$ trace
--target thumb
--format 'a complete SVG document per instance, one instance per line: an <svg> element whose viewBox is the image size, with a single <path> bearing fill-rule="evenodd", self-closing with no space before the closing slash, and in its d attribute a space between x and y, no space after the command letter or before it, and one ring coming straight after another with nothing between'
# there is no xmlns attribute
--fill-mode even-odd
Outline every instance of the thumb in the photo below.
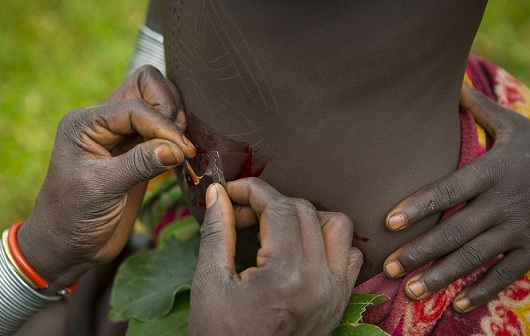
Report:
<svg viewBox="0 0 530 336"><path fill-rule="evenodd" d="M155 139L138 144L123 154L114 158L116 162L117 169L113 169L108 172L114 175L112 180L119 189L115 191L119 193L126 193L133 187L138 184L149 180L170 169L175 166L184 162L184 155L177 145L167 140Z"/></svg>
<svg viewBox="0 0 530 336"><path fill-rule="evenodd" d="M234 262L236 238L235 223L235 214L229 197L225 189L219 183L213 183L208 188L206 192L206 209L204 220L200 232L201 238L199 252L199 259L197 267L197 272L206 272L211 274L213 270L218 270L214 274L235 274L235 262Z"/></svg>

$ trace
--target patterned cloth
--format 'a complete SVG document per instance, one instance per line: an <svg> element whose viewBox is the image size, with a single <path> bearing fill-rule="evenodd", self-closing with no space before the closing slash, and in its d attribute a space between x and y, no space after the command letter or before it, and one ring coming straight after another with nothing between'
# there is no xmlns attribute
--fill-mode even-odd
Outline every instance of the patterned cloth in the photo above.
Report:
<svg viewBox="0 0 530 336"><path fill-rule="evenodd" d="M389 279L382 273L355 288L353 293L375 293L388 295L390 300L383 304L369 308L364 316L364 322L377 325L394 336L408 335L530 335L530 271L488 303L466 314L458 314L452 308L451 304L457 293L482 275L496 261L492 261L474 272L456 281L446 288L420 301L409 300L404 293L403 285L413 276L430 265L425 266L401 279ZM507 108L511 109L530 118L530 91L504 70L475 55L470 55L465 74L466 82ZM492 141L480 126L476 124L472 115L466 111L460 111L462 138L459 169L491 148ZM461 204L443 213L442 222L465 205Z"/></svg>
<svg viewBox="0 0 530 336"><path fill-rule="evenodd" d="M456 281L445 289L421 301L411 301L404 295L403 284L417 272L410 274L402 279L389 279L382 273L367 281L354 289L354 293L375 293L388 295L390 300L383 304L369 308L364 316L364 322L378 325L384 330L393 335L530 335L530 272L519 279L490 302L465 315L454 312L451 305L453 299L459 291L483 274L495 262L493 261L474 272ZM465 76L467 82L502 105L530 118L530 91L502 69L475 55L470 55ZM179 221L190 214L184 204L184 198L174 174L170 172L159 177L150 183L138 225L139 230L146 232L153 232L155 238L163 227ZM491 146L492 141L480 126L476 124L472 115L465 111L461 111L460 116L462 131L462 144L459 164L460 168L484 153ZM462 204L445 212L442 221L463 207ZM423 271L428 265L417 271Z"/></svg>

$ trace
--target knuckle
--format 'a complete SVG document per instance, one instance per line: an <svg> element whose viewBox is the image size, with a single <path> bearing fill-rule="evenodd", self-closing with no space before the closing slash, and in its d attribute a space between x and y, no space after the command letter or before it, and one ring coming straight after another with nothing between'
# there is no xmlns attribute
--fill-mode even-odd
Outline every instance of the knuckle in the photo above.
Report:
<svg viewBox="0 0 530 336"><path fill-rule="evenodd" d="M259 195L267 191L272 191L272 189L275 196L275 200L279 200L283 197L285 197L278 192L264 181L262 179L255 177L248 177L240 180L238 180L245 184L245 186L249 191L250 195L251 194Z"/></svg>
<svg viewBox="0 0 530 336"><path fill-rule="evenodd" d="M328 213L325 217L320 219L321 221L321 228L327 227L330 233L332 231L334 236L347 237L348 241L350 242L349 246L351 246L351 241L353 238L354 230L354 226L349 216L342 213Z"/></svg>
<svg viewBox="0 0 530 336"><path fill-rule="evenodd" d="M523 242L528 243L528 242L530 238L530 221L526 215L520 217L515 220L513 225L514 227L514 232Z"/></svg>
<svg viewBox="0 0 530 336"><path fill-rule="evenodd" d="M298 208L297 203L297 199L285 196L281 194L273 188L261 180L257 179L257 182L263 184L260 186L256 185L252 185L252 192L258 194L263 194L267 193L269 197L267 203L267 207L291 213L292 212L296 212Z"/></svg>
<svg viewBox="0 0 530 336"><path fill-rule="evenodd" d="M420 246L414 246L409 249L404 253L403 253L399 259L401 264L402 264L406 271L411 271L409 270L415 269L431 259L428 251L424 248Z"/></svg>
<svg viewBox="0 0 530 336"><path fill-rule="evenodd" d="M439 232L437 236L438 244L446 249L454 250L462 245L465 240L467 230L465 230L466 226L459 223L455 224L451 224L447 223L448 224L441 224Z"/></svg>
<svg viewBox="0 0 530 336"><path fill-rule="evenodd" d="M293 198L293 202L296 207L298 212L308 215L316 215L316 210L312 203L308 201L309 200L295 198L294 200Z"/></svg>
<svg viewBox="0 0 530 336"><path fill-rule="evenodd" d="M519 247L523 247L528 246L530 239L530 223L528 219L524 216L517 215L512 213L510 219L505 216L504 221L502 221L503 230L501 234L502 235L502 239L508 242L509 240L511 248Z"/></svg>
<svg viewBox="0 0 530 336"><path fill-rule="evenodd" d="M429 192L429 196L424 200L420 202L416 202L414 206L414 211L418 217L423 217L430 213L432 208L434 207L435 203L432 196L430 195L431 193Z"/></svg>
<svg viewBox="0 0 530 336"><path fill-rule="evenodd" d="M280 289L284 294L289 295L299 293L303 286L304 282L304 276L302 271L298 268L294 268L289 271L284 273L284 278L280 285Z"/></svg>
<svg viewBox="0 0 530 336"><path fill-rule="evenodd" d="M473 269L484 264L487 260L489 256L489 250L485 244L474 242L476 243L469 243L461 247L458 253L458 261L461 266L469 269Z"/></svg>
<svg viewBox="0 0 530 336"><path fill-rule="evenodd" d="M513 189L499 189L505 194L499 200L501 208L505 216L515 215L514 218L523 214L526 215L530 209L530 204L529 206L528 201L530 194L526 188L515 188ZM506 181L512 177L508 176L507 175L505 183L509 183Z"/></svg>
<svg viewBox="0 0 530 336"><path fill-rule="evenodd" d="M333 221L335 227L336 227L349 233L349 237L353 235L353 223L350 217L344 213L340 213L336 212L338 213L333 213L330 217L329 221Z"/></svg>
<svg viewBox="0 0 530 336"><path fill-rule="evenodd" d="M270 213L281 218L298 218L298 210L296 206L290 198L285 197L280 199L276 202L271 202L266 205L266 210L270 211Z"/></svg>
<svg viewBox="0 0 530 336"><path fill-rule="evenodd" d="M142 65L139 69L139 72L148 75L160 75L160 71L155 67L154 66L149 64L144 64L146 65Z"/></svg>
<svg viewBox="0 0 530 336"><path fill-rule="evenodd" d="M207 239L211 237L216 236L221 230L220 226L222 225L222 221L220 219L216 219L216 216L207 216L204 221L200 228L200 232L201 240Z"/></svg>
<svg viewBox="0 0 530 336"><path fill-rule="evenodd" d="M79 116L81 112L81 109L76 109L67 113L62 117L59 125L68 124L76 120Z"/></svg>
<svg viewBox="0 0 530 336"><path fill-rule="evenodd" d="M152 65L148 64L145 64L140 67L136 72L137 75L136 80L137 87L140 88L152 81L159 82L163 80L163 76L157 68Z"/></svg>
<svg viewBox="0 0 530 336"><path fill-rule="evenodd" d="M508 285L516 281L518 277L518 275L514 267L511 267L507 265L496 265L491 269L492 279L492 285L496 288L503 288Z"/></svg>
<svg viewBox="0 0 530 336"><path fill-rule="evenodd" d="M435 201L439 203L443 207L449 206L454 204L458 197L460 189L458 186L458 183L454 183L451 181L447 181L443 183L437 183L435 186Z"/></svg>
<svg viewBox="0 0 530 336"><path fill-rule="evenodd" d="M126 102L127 106L131 111L135 112L146 113L150 111L151 107L144 99L140 98L134 98L136 99L131 99Z"/></svg>
<svg viewBox="0 0 530 336"><path fill-rule="evenodd" d="M69 133L73 131L78 130L84 127L85 125L86 113L86 109L76 109L69 112L63 116L59 124L58 128L58 132Z"/></svg>
<svg viewBox="0 0 530 336"><path fill-rule="evenodd" d="M247 177L245 178L244 178L250 186L254 188L258 187L259 188L267 187L269 186L266 182L261 179L257 177Z"/></svg>
<svg viewBox="0 0 530 336"><path fill-rule="evenodd" d="M297 207L306 209L316 211L315 208L312 203L305 199L298 198L294 198L293 200Z"/></svg>
<svg viewBox="0 0 530 336"><path fill-rule="evenodd" d="M140 147L134 147L131 150L131 159L126 161L126 171L134 176L137 181L146 181L158 174L160 168L155 165L151 164L151 162L156 162L155 158L150 154L152 153L147 153L141 150Z"/></svg>
<svg viewBox="0 0 530 336"><path fill-rule="evenodd" d="M333 219L333 221L341 225L348 227L353 227L353 224L351 218L347 215L343 213L339 212L334 212L336 213L331 213L330 218L331 219Z"/></svg>

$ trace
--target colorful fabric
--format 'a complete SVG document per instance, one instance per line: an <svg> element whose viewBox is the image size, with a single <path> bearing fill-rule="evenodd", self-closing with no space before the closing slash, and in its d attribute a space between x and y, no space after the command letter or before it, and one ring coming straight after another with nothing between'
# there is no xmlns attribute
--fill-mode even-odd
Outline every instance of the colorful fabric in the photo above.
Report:
<svg viewBox="0 0 530 336"><path fill-rule="evenodd" d="M407 298L403 289L404 284L413 276L431 265L425 266L401 279L389 279L382 273L355 288L353 293L375 293L388 295L390 300L381 305L370 307L364 316L364 322L378 325L393 336L413 335L530 335L530 271L488 303L466 314L455 313L451 305L454 297L464 288L476 280L494 264L494 260L453 283L446 288L420 301L413 301ZM502 105L530 118L530 91L504 70L489 62L475 55L470 55L465 75L466 82ZM460 111L462 134L459 169L485 152L492 146L492 140L474 120L473 116L468 111ZM443 213L442 222L465 205L461 204Z"/></svg>
<svg viewBox="0 0 530 336"><path fill-rule="evenodd" d="M162 229L180 221L187 217L191 216L191 213L186 206L183 192L178 182L177 175L180 175L182 171L177 170L173 171L169 171L153 179L149 182L143 202L142 210L135 225L135 232L138 234L143 234L147 236L156 243L158 237Z"/></svg>
<svg viewBox="0 0 530 336"><path fill-rule="evenodd" d="M494 262L494 260L474 272L456 281L447 288L420 301L409 300L404 293L403 288L404 283L415 274L425 269L428 265L402 279L389 279L382 273L367 281L354 289L354 293L374 293L386 295L391 299L383 304L369 308L364 316L364 322L378 325L384 330L393 335L530 335L530 272L523 276L487 304L467 314L459 314L452 310L451 304L457 293L484 273ZM530 118L530 91L502 69L475 55L470 55L464 80L500 104ZM149 233L154 232L153 239L162 228L191 215L185 206L182 192L173 173L168 173L150 182L137 229ZM461 111L460 116L462 132L462 139L459 169L482 154L491 147L492 141L481 127L475 123L473 116L469 112ZM461 204L445 212L442 217L442 222L465 205Z"/></svg>

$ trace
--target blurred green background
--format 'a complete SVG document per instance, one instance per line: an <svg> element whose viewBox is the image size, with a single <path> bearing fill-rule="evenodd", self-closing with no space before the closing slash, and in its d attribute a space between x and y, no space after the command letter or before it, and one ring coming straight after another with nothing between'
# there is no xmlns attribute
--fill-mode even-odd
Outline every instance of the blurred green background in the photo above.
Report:
<svg viewBox="0 0 530 336"><path fill-rule="evenodd" d="M139 25L143 22L148 0L134 1L117 0L111 1L86 1L46 0L37 2L24 0L4 0L0 10L0 227L5 227L16 221L25 219L31 210L36 195L45 175L54 139L55 129L63 114L75 108L97 104L116 88L123 79ZM474 47L474 50L506 68L524 82L530 85L530 1L526 0L490 1Z"/></svg>

